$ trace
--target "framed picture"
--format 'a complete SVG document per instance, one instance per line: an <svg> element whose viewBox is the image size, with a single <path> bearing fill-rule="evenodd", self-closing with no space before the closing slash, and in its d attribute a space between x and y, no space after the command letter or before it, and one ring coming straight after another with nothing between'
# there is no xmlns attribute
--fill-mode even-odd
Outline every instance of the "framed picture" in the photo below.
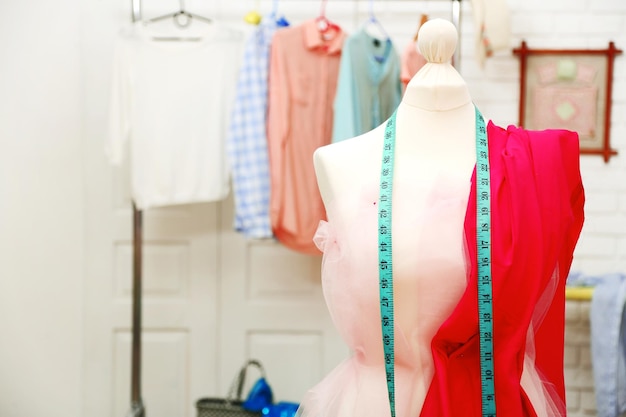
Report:
<svg viewBox="0 0 626 417"><path fill-rule="evenodd" d="M520 83L519 126L532 130L565 129L579 133L581 154L592 154L601 155L607 163L610 157L618 153L610 147L610 120L611 116L613 65L615 56L622 52L611 41L607 49L595 50L564 50L530 49L523 40L521 46L512 51L520 57Z"/></svg>

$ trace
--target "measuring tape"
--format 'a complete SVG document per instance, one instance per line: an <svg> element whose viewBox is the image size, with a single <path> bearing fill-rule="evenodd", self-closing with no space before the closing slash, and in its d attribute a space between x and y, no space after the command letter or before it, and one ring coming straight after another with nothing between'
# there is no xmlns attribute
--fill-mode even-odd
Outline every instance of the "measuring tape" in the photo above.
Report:
<svg viewBox="0 0 626 417"><path fill-rule="evenodd" d="M477 218L477 234L478 280L478 300L481 382L482 412L484 417L496 417L496 411L494 377L493 320L492 276L491 265L491 238L490 171L489 165L488 142L485 123L482 115L476 107L475 111L476 123L476 144Z"/></svg>
<svg viewBox="0 0 626 417"><path fill-rule="evenodd" d="M395 111L387 123L385 131L380 186L380 191L378 213L378 232L380 306L385 366L388 393L391 412L391 417L395 417L395 389L394 356L394 319L392 243L391 228L393 176L395 140L395 123L396 115Z"/></svg>
<svg viewBox="0 0 626 417"><path fill-rule="evenodd" d="M482 415L486 417L496 417L493 352L493 322L492 318L493 304L492 300L490 186L488 142L484 119L478 109L475 107L476 125L477 236L478 278L478 309L479 319ZM396 115L395 111L387 123L385 131L380 184L380 197L378 211L378 239L380 308L385 367L391 416L395 417L394 324L393 281L392 238L391 228L392 224L392 202Z"/></svg>

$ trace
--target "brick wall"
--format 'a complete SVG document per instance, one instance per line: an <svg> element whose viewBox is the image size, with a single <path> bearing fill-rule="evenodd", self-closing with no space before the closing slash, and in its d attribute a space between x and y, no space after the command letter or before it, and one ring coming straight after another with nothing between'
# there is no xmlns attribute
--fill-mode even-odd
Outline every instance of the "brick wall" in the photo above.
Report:
<svg viewBox="0 0 626 417"><path fill-rule="evenodd" d="M568 301L566 305L565 356L564 360L566 389L566 398L568 414L571 417L596 416L596 411L590 349L590 332L589 313L590 303L586 301Z"/></svg>

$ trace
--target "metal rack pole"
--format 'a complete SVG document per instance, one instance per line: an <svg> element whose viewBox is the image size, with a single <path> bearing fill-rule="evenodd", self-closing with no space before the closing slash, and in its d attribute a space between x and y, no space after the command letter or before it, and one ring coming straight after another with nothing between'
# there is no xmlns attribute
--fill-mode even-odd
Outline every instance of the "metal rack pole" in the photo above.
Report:
<svg viewBox="0 0 626 417"><path fill-rule="evenodd" d="M142 398L141 391L141 372L142 352L141 348L142 312L142 250L143 214L133 202L133 278L132 301L132 340L131 363L131 409L127 417L145 417L145 409Z"/></svg>
<svg viewBox="0 0 626 417"><path fill-rule="evenodd" d="M132 276L133 281L132 296L132 322L131 335L132 339L131 356L131 408L126 417L145 417L145 407L143 403L141 391L141 381L142 345L141 341L142 321L142 256L143 232L143 212L136 207L134 201L132 205L133 217L133 253ZM141 0L132 0L131 20L134 22L141 20Z"/></svg>

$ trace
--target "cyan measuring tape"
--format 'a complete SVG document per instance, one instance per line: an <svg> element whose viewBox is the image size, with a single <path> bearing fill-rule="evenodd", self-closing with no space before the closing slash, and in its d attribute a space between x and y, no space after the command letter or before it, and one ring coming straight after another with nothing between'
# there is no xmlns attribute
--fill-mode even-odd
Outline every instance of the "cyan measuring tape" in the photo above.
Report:
<svg viewBox="0 0 626 417"><path fill-rule="evenodd" d="M491 232L490 175L488 145L488 141L484 119L476 107L475 111L476 119L476 147L477 215L477 237L478 277L477 281L478 289L478 301L481 381L482 413L484 417L496 417L496 411L494 377L493 320L492 276L491 265Z"/></svg>
<svg viewBox="0 0 626 417"><path fill-rule="evenodd" d="M478 304L480 343L481 392L482 413L484 417L496 417L494 384L492 300L490 186L488 143L484 119L479 111L475 107L476 123L477 240L478 274ZM395 111L386 124L380 182L380 196L378 212L378 227L379 277L381 324L387 385L391 412L391 416L395 417L394 328L393 275L392 244L392 201L396 114Z"/></svg>
<svg viewBox="0 0 626 417"><path fill-rule="evenodd" d="M393 176L395 140L395 127L396 111L387 122L385 132L381 174L380 181L380 191L378 213L378 230L379 273L380 307L385 367L389 400L391 411L391 417L395 417L395 390L394 353L394 320L392 243L391 228Z"/></svg>

